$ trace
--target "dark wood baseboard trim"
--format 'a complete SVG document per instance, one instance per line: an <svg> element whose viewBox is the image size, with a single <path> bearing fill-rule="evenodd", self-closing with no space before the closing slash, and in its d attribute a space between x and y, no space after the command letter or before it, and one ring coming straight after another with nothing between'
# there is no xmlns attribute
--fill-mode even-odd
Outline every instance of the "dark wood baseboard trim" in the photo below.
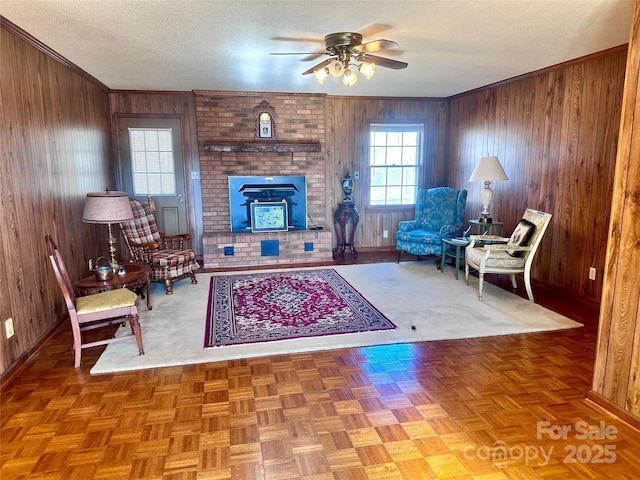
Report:
<svg viewBox="0 0 640 480"><path fill-rule="evenodd" d="M361 247L357 247L358 252L362 252L373 253L378 252L382 253L397 252L395 246L377 246Z"/></svg>
<svg viewBox="0 0 640 480"><path fill-rule="evenodd" d="M49 340L55 336L68 320L68 316L57 321L51 329L46 332L42 337L11 364L9 368L8 368L0 374L0 391L4 391L8 387L15 376L32 356L36 355L39 351Z"/></svg>
<svg viewBox="0 0 640 480"><path fill-rule="evenodd" d="M578 301L593 308L600 309L600 303L598 300L584 296L574 294L553 286L538 281L533 278L532 283L533 289L544 289L550 292L554 292L555 295L565 298L569 301Z"/></svg>
<svg viewBox="0 0 640 480"><path fill-rule="evenodd" d="M595 391L591 390L589 392L586 400L591 402L596 406L626 423L633 428L640 431L640 419L609 400Z"/></svg>

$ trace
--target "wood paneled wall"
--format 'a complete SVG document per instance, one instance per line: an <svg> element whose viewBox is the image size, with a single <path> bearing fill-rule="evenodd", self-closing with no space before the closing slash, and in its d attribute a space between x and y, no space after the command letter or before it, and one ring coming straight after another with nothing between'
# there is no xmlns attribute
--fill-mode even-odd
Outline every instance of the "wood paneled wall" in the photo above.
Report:
<svg viewBox="0 0 640 480"><path fill-rule="evenodd" d="M107 185L113 188L111 129L109 118L108 93L104 87L32 46L14 33L16 27L2 19L0 31L0 87L2 160L0 164L0 339L0 373L4 372L52 330L66 312L45 248L44 235L50 232L58 242L73 281L86 276L88 259L107 254L106 226L85 224L81 221L84 201L87 192L104 190ZM15 336L7 340L4 334L4 321L13 317ZM68 353L72 359L71 344Z"/></svg>
<svg viewBox="0 0 640 480"><path fill-rule="evenodd" d="M628 413L640 422L640 330L640 129L637 124L640 120L640 1L636 0L630 38L618 150L607 252L605 277L600 315L599 334L594 376L593 389L597 396L590 396L596 401Z"/></svg>
<svg viewBox="0 0 640 480"><path fill-rule="evenodd" d="M477 161L486 154L498 156L509 177L508 181L491 182L496 196L491 212L493 217L505 222L505 234L509 234L526 208L540 209L554 215L536 256L533 279L574 294L599 302L605 262L605 254L625 68L626 48L617 48L592 57L529 75L522 79L467 94L451 99L450 152L448 177L450 185L468 188L467 218L477 218L481 209L480 190L484 185L479 182L469 183L468 179ZM589 267L597 268L596 281L588 280Z"/></svg>
<svg viewBox="0 0 640 480"><path fill-rule="evenodd" d="M352 196L360 212L360 219L355 241L357 248L393 246L399 221L414 218L414 208L402 208L387 210L378 210L366 208L368 198L366 189L368 174L368 155L367 148L370 123L396 121L421 122L425 124L424 160L426 165L419 183L423 187L433 187L447 184L446 180L448 160L448 138L447 134L449 114L448 104L446 100L349 97L327 97L326 102L327 207L326 218L331 219L338 204L345 198L341 186L341 180L348 171L353 177L355 170L360 173L361 179L356 181ZM388 230L388 238L383 238L383 230Z"/></svg>
<svg viewBox="0 0 640 480"><path fill-rule="evenodd" d="M118 145L118 119L125 117L166 118L170 116L180 118L182 131L182 148L184 159L186 188L188 203L189 232L192 236L191 246L198 254L202 256L202 236L203 232L201 186L200 177L200 166L196 128L195 96L190 92L137 92L113 91L110 95L110 102L114 135L114 145ZM122 188L122 179L119 177L119 188ZM118 159L118 165L122 165L122 159ZM117 156L121 149L115 148Z"/></svg>

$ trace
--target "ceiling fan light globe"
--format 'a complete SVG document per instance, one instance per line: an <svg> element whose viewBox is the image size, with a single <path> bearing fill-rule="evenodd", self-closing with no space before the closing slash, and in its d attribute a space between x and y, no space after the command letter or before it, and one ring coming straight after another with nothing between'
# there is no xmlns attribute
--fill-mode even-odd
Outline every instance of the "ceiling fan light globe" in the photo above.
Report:
<svg viewBox="0 0 640 480"><path fill-rule="evenodd" d="M349 86L349 87L355 85L358 79L358 77L356 73L350 69L346 69L344 73L343 81L344 85Z"/></svg>
<svg viewBox="0 0 640 480"><path fill-rule="evenodd" d="M372 78L374 74L375 68L375 64L373 63L361 63L359 66L359 70L368 80Z"/></svg>
<svg viewBox="0 0 640 480"><path fill-rule="evenodd" d="M338 60L334 60L329 64L327 68L329 69L330 74L334 77L339 77L343 74L344 70L344 65Z"/></svg>
<svg viewBox="0 0 640 480"><path fill-rule="evenodd" d="M324 81L329 74L328 69L329 68L325 67L314 71L314 75L318 82L322 85Z"/></svg>

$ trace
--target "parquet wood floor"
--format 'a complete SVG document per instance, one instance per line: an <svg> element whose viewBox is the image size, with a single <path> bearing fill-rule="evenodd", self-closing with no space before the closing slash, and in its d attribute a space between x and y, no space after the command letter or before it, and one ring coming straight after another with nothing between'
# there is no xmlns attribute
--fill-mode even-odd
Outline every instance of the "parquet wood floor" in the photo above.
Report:
<svg viewBox="0 0 640 480"><path fill-rule="evenodd" d="M0 478L61 479L139 479L286 480L553 479L640 479L640 433L584 400L591 385L596 336L597 310L573 304L554 305L587 326L567 331L312 352L106 375L90 376L89 371L103 349L85 350L81 370L74 370L70 331L65 328L52 338L3 388L1 401ZM553 438L564 430L566 438Z"/></svg>

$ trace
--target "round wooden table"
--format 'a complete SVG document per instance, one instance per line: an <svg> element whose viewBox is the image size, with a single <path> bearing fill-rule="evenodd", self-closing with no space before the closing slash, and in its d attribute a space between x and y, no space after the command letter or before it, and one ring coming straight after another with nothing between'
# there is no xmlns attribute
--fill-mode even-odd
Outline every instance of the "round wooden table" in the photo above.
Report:
<svg viewBox="0 0 640 480"><path fill-rule="evenodd" d="M140 295L144 298L143 288L146 288L146 303L148 310L152 309L150 298L150 268L147 264L131 263L122 264L126 272L122 275L114 274L112 279L104 281L97 280L95 274L85 278L76 283L75 288L75 292L76 296L80 297L112 290L120 288L127 288Z"/></svg>

